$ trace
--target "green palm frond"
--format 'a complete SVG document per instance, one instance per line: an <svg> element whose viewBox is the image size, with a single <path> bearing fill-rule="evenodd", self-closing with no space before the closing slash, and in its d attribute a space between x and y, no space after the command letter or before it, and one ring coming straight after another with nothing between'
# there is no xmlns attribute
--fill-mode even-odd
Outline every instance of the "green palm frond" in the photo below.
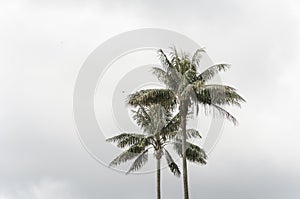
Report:
<svg viewBox="0 0 300 199"><path fill-rule="evenodd" d="M193 138L202 138L202 137L199 132L200 131L198 131L195 129L188 129L187 128L186 133L188 139Z"/></svg>
<svg viewBox="0 0 300 199"><path fill-rule="evenodd" d="M128 137L128 138L123 140L117 144L117 147L122 148L126 148L124 147L135 145L133 144L138 144L140 146L146 147L150 145L151 143L148 137L144 136L143 138L135 137Z"/></svg>
<svg viewBox="0 0 300 199"><path fill-rule="evenodd" d="M209 108L209 112L212 113L213 116L218 116L216 117L220 116L228 120L229 121L230 121L235 125L239 124L238 123L237 119L227 111L223 108L217 105L213 104L212 103L210 107L207 107L208 110Z"/></svg>
<svg viewBox="0 0 300 199"><path fill-rule="evenodd" d="M190 143L189 144L188 142L189 146L186 151L186 155L188 160L192 162L203 164L206 164L207 162L207 156L204 150L196 145L194 145Z"/></svg>
<svg viewBox="0 0 300 199"><path fill-rule="evenodd" d="M199 132L200 131L198 131L195 129L187 129L186 132L186 138L188 139L195 138L199 138L201 139L202 137ZM176 135L172 138L177 139L182 139L182 131L178 131L177 133L176 131Z"/></svg>
<svg viewBox="0 0 300 199"><path fill-rule="evenodd" d="M171 172L176 176L179 177L181 174L180 170L178 166L174 161L172 157L169 152L165 149L164 150L164 154L169 167Z"/></svg>
<svg viewBox="0 0 300 199"><path fill-rule="evenodd" d="M194 68L190 68L192 69L187 70L184 75L185 75L186 80L190 83L189 84L193 83L193 82L197 81L197 73L195 69Z"/></svg>
<svg viewBox="0 0 300 199"><path fill-rule="evenodd" d="M204 71L200 74L198 76L198 80L201 80L199 81L205 82L213 78L217 73L222 71L226 71L230 66L229 64L218 64L214 65L210 67Z"/></svg>
<svg viewBox="0 0 300 199"><path fill-rule="evenodd" d="M157 51L159 58L159 59L162 64L165 68L174 68L174 67L171 62L168 58L166 54L164 53L162 49L160 49Z"/></svg>
<svg viewBox="0 0 300 199"><path fill-rule="evenodd" d="M128 104L129 104L135 107L140 105L145 106L150 106L155 104L159 104L165 108L166 109L174 108L176 106L177 102L176 96L173 92L172 90L166 89L148 89L146 90L142 90L138 91L133 94L129 95Z"/></svg>
<svg viewBox="0 0 300 199"><path fill-rule="evenodd" d="M128 174L133 171L137 171L138 170L147 163L148 159L148 149L144 151L138 155L138 156L133 163L129 169L126 174Z"/></svg>
<svg viewBox="0 0 300 199"><path fill-rule="evenodd" d="M166 71L162 69L157 67L153 67L152 70L153 74L157 77L157 79L165 84L167 88L174 90L177 90L178 86L178 82L180 81L180 76L182 75L178 73L176 69L172 68L167 68Z"/></svg>
<svg viewBox="0 0 300 199"><path fill-rule="evenodd" d="M134 145L132 146L127 150L122 153L118 156L111 162L109 166L116 166L131 160L138 156L139 154L145 150L145 148L144 146Z"/></svg>
<svg viewBox="0 0 300 199"><path fill-rule="evenodd" d="M138 109L135 111L136 110L132 110L133 114L133 118L136 122L138 125L139 126L142 128L147 126L151 123L151 119L147 112L147 108L142 106L138 105Z"/></svg>
<svg viewBox="0 0 300 199"><path fill-rule="evenodd" d="M171 63L178 72L182 74L182 70L181 70L182 68L180 64L181 59L180 59L179 55L175 46L174 46L170 48L172 49L171 50L169 54L170 54L170 59Z"/></svg>
<svg viewBox="0 0 300 199"><path fill-rule="evenodd" d="M200 61L203 55L204 52L205 54L205 48L199 48L201 49L197 49L192 58L192 64L196 66L199 66Z"/></svg>
<svg viewBox="0 0 300 199"><path fill-rule="evenodd" d="M141 134L128 133L125 133L118 135L107 139L106 141L109 142L115 142L119 148L124 148L124 147L133 145L138 143L142 141L145 137L145 135Z"/></svg>
<svg viewBox="0 0 300 199"><path fill-rule="evenodd" d="M187 147L186 148L186 156L189 161L202 164L206 164L207 158L208 158L204 150L198 146L189 142L186 142ZM178 155L182 157L182 141L181 139L177 139L177 140L173 145L174 150L178 153Z"/></svg>
<svg viewBox="0 0 300 199"><path fill-rule="evenodd" d="M180 128L181 118L181 114L179 113L177 113L168 123L165 127L162 128L161 132L161 136L165 137L169 139L173 139L176 135L179 128Z"/></svg>
<svg viewBox="0 0 300 199"><path fill-rule="evenodd" d="M214 84L206 85L200 84L202 83L198 81L196 82L195 82L193 87L198 97L200 103L207 104L228 105L232 105L240 107L241 106L241 102L245 102L245 100L237 93L235 88L229 86L223 85Z"/></svg>
<svg viewBox="0 0 300 199"><path fill-rule="evenodd" d="M169 75L168 75L166 71L158 67L154 67L152 68L152 72L157 78L157 79L164 83L164 84L169 85L169 83L171 80Z"/></svg>

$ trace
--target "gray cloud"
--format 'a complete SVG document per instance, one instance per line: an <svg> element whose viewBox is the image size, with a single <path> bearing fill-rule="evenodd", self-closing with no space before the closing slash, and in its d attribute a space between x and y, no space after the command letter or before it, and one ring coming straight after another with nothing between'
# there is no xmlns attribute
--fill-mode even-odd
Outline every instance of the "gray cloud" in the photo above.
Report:
<svg viewBox="0 0 300 199"><path fill-rule="evenodd" d="M300 172L300 162L298 158L299 144L299 128L297 122L299 80L299 15L296 11L299 6L296 1L231 1L192 1L188 3L179 1L57 1L1 2L0 61L0 78L1 88L0 109L0 163L0 198L60 198L148 198L155 198L155 175L124 175L113 171L99 164L87 154L81 145L75 131L72 112L72 96L74 83L80 66L91 51L101 43L112 36L124 31L144 27L157 27L171 29L185 34L206 47L209 55L216 62L230 62L232 66L231 70L222 75L223 81L236 86L248 101L241 110L230 109L239 119L240 125L236 128L229 124L225 125L223 135L205 167L190 166L190 176L191 192L193 198L272 198L276 199L289 198L298 198L300 194L298 189ZM181 198L181 179L175 178L165 169L163 175L163 198Z"/></svg>

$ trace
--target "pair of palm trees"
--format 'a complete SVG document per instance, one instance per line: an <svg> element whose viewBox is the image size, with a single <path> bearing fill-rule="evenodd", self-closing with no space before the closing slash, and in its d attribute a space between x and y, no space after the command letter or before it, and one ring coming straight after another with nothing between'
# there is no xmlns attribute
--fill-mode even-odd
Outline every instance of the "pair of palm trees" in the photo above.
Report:
<svg viewBox="0 0 300 199"><path fill-rule="evenodd" d="M207 112L219 115L229 120L235 124L237 123L237 119L222 107L224 105L233 105L240 106L241 102L246 102L232 87L220 84L208 84L208 81L212 79L218 72L225 71L230 67L226 64L217 64L212 66L200 73L197 71L200 65L200 61L205 49L199 49L194 53L192 57L185 53L179 54L174 46L171 50L168 57L163 50L158 50L159 58L163 68L153 67L153 74L165 85L165 89L151 89L141 90L129 95L128 104L135 108L133 112L133 118L145 133L140 134L124 133L108 139L106 141L116 142L118 147L127 149L110 163L113 167L129 160L135 159L127 173L140 169L148 160L148 153L151 148L153 149L157 163L157 198L161 199L160 186L160 179L161 157L165 157L171 171L174 175L179 176L180 171L166 147L169 144L173 145L174 150L182 157L183 181L184 189L184 199L189 199L188 184L187 160L202 164L206 164L207 156L205 152L198 146L187 141L190 138L202 138L197 130L191 129L187 129L187 119L189 114L193 114L194 110L198 114L200 106ZM175 114L177 108L179 113Z"/></svg>

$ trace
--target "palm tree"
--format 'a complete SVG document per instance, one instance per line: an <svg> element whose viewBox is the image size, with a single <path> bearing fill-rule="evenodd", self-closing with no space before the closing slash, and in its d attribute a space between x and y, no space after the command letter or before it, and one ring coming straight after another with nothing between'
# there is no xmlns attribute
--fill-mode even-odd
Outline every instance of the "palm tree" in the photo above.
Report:
<svg viewBox="0 0 300 199"><path fill-rule="evenodd" d="M194 108L197 115L199 111L199 104L205 111L205 113L210 113L214 115L219 115L229 120L235 125L237 124L237 119L222 107L224 105L231 105L240 106L241 102L246 102L232 87L220 84L208 84L208 81L221 71L225 71L229 68L229 64L216 64L199 73L200 62L204 49L198 49L191 58L186 52L179 55L175 47L171 49L169 57L160 49L158 52L159 58L164 68L154 67L153 72L161 82L165 83L166 89L150 89L137 91L129 97L128 103L134 107L139 105L148 106L155 104L159 104L167 109L174 110L178 104L181 121L181 130L182 134L181 145L181 152L183 168L183 174L184 196L185 199L189 199L188 187L187 156L190 152L189 150L190 143L187 143L187 117L189 113L193 113Z"/></svg>
<svg viewBox="0 0 300 199"><path fill-rule="evenodd" d="M175 138L176 133L174 132L178 130L178 116L172 118L171 113L158 105L154 105L148 108L140 105L137 110L133 112L133 117L139 126L143 129L144 133L137 134L131 133L123 133L113 137L106 140L109 142L116 142L119 148L127 148L126 150L113 160L110 164L110 166L115 166L133 159L135 158L133 163L127 172L127 174L134 171L139 170L148 160L148 153L150 149L153 149L157 164L157 198L160 199L161 197L161 160L162 156L164 156L172 173L176 176L180 176L180 171L166 147L170 143L169 138Z"/></svg>

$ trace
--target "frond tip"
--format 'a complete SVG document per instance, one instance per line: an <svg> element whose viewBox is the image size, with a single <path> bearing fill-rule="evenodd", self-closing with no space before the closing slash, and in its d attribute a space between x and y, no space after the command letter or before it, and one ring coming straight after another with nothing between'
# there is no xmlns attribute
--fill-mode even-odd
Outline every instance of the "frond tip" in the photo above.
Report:
<svg viewBox="0 0 300 199"><path fill-rule="evenodd" d="M169 152L165 149L164 150L164 154L169 167L171 172L176 176L178 177L182 174L181 173L178 166L174 161L172 157Z"/></svg>

